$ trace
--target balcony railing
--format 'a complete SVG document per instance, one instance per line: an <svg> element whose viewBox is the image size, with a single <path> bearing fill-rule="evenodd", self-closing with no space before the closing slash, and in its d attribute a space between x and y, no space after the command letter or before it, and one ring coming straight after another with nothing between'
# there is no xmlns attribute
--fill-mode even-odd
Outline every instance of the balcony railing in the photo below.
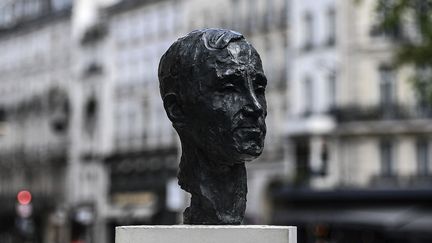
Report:
<svg viewBox="0 0 432 243"><path fill-rule="evenodd" d="M376 175L371 177L370 184L371 187L378 189L386 188L387 189L430 189L432 186L432 175L413 175L409 176L391 175Z"/></svg>
<svg viewBox="0 0 432 243"><path fill-rule="evenodd" d="M425 119L432 118L432 106L411 106L399 104L390 104L388 105L362 106L356 105L351 105L333 108L330 112L336 119L339 122L366 121L383 120L398 120L421 119Z"/></svg>

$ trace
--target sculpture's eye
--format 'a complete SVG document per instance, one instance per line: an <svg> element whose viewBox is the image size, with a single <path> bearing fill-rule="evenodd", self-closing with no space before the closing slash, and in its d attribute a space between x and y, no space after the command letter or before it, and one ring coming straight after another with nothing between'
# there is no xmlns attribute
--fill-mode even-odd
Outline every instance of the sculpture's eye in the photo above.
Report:
<svg viewBox="0 0 432 243"><path fill-rule="evenodd" d="M255 92L258 95L264 95L267 83L267 80L265 76L261 75L257 75L256 79L254 80Z"/></svg>
<svg viewBox="0 0 432 243"><path fill-rule="evenodd" d="M258 85L255 89L255 93L260 95L264 95L265 91L265 86L261 85Z"/></svg>
<svg viewBox="0 0 432 243"><path fill-rule="evenodd" d="M228 93L237 92L237 88L235 87L236 86L230 83L226 83L228 84L224 84L221 89L220 91L224 93Z"/></svg>

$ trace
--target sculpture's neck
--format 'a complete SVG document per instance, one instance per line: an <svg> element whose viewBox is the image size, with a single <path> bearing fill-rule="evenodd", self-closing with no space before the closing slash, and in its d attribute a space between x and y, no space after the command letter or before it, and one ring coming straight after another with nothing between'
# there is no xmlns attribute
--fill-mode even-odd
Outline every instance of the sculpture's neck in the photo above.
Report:
<svg viewBox="0 0 432 243"><path fill-rule="evenodd" d="M247 182L245 165L244 163L231 166L224 166L213 161L207 159L198 151L191 152L183 150L181 170L179 176L179 183L185 191L192 193L191 204L184 213L184 224L241 224L243 219L246 206Z"/></svg>

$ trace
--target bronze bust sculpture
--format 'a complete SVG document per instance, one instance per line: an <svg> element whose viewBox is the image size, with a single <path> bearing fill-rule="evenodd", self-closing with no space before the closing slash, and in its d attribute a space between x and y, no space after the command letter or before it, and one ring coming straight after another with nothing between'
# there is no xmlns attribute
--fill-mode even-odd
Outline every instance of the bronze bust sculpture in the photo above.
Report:
<svg viewBox="0 0 432 243"><path fill-rule="evenodd" d="M161 59L158 72L161 94L166 112L180 138L182 146L182 153L178 177L181 188L192 194L191 205L184 211L184 224L241 224L246 206L247 183L245 163L258 157L263 151L266 130L265 119L267 112L265 93L267 80L264 74L260 57L256 50L245 39L241 34L230 30L218 29L204 29L194 31L174 42Z"/></svg>

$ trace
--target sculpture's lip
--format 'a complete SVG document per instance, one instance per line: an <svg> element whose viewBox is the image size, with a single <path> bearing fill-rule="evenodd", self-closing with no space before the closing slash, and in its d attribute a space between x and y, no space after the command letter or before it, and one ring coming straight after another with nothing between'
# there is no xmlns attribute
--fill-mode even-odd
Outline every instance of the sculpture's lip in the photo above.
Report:
<svg viewBox="0 0 432 243"><path fill-rule="evenodd" d="M257 125L243 125L235 127L236 131L237 129L241 129L245 130L243 129L250 130L263 131L264 129L264 127Z"/></svg>
<svg viewBox="0 0 432 243"><path fill-rule="evenodd" d="M253 139L262 137L265 133L265 130L261 128L257 127L237 127L234 132L241 136L246 136L243 138L246 138Z"/></svg>
<svg viewBox="0 0 432 243"><path fill-rule="evenodd" d="M262 129L258 127L252 126L240 126L242 127L237 127L236 130L248 131L253 132L262 132Z"/></svg>

